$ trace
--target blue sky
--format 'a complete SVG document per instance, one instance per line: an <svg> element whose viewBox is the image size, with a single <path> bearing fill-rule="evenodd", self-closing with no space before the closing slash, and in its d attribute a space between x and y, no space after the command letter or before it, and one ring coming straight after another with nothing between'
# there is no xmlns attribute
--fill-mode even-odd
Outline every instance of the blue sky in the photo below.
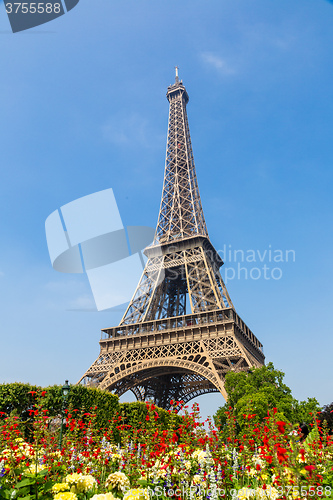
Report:
<svg viewBox="0 0 333 500"><path fill-rule="evenodd" d="M0 92L1 245L0 249L1 341L0 382L22 381L44 385L77 381L99 354L100 328L117 325L122 311L104 312L84 311L94 305L86 276L57 273L51 268L43 226L50 213L73 200L109 187L113 188L124 224L156 226L163 178L168 112L165 88L173 82L176 63L189 95L188 114L201 197L211 241L217 250L260 250L295 251L295 261L240 263L249 272L226 283L236 310L264 345L266 358L286 373L285 381L299 400L315 396L322 405L332 402L331 358L333 345L331 319L332 297L332 167L333 89L332 84L333 4L324 0L191 0L160 2L153 0L81 0L75 9L50 23L25 32L12 34L3 5L0 1ZM198 398L205 412L212 414L224 401L220 395ZM250 269L267 264L270 279L249 279ZM272 267L281 269L281 280L270 277ZM224 267L237 269L238 262L226 262Z"/></svg>

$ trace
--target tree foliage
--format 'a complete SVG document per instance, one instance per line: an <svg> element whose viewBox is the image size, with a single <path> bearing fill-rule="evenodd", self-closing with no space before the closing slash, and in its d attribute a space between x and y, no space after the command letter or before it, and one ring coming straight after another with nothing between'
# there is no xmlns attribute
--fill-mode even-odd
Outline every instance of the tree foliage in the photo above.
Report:
<svg viewBox="0 0 333 500"><path fill-rule="evenodd" d="M226 412L232 410L236 418L238 426L238 430L242 430L245 424L244 415L252 414L255 422L262 422L268 411L273 408L277 409L280 420L288 421L294 423L312 420L310 413L314 414L320 409L319 404L315 398L311 398L306 401L299 402L292 396L291 389L283 382L284 372L275 369L273 363L270 362L265 366L259 368L253 369L248 372L231 372L227 373L225 381L225 388L228 395L228 401L223 407L219 408L214 418L216 425L224 428L227 418Z"/></svg>
<svg viewBox="0 0 333 500"><path fill-rule="evenodd" d="M323 424L325 420L327 424L327 428L330 434L333 434L333 401L331 404L327 405L324 406L321 412L318 416L319 419L321 423L322 424Z"/></svg>

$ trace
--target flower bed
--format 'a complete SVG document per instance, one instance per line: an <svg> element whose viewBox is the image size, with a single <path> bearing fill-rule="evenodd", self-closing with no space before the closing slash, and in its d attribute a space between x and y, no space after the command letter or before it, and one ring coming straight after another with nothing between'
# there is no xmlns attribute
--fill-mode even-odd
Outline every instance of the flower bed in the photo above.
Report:
<svg viewBox="0 0 333 500"><path fill-rule="evenodd" d="M243 434L236 437L236 422L231 411L222 433L208 423L208 432L199 420L196 406L191 413L179 403L174 403L174 410L170 413L171 425L164 429L158 423L159 415L155 406L147 403L147 414L141 428L134 428L127 424L122 417L115 415L107 429L99 429L94 425L99 408L83 413L74 409L66 412L64 436L59 450L59 429L43 407L43 396L37 396L35 406L31 410L35 419L31 442L23 439L23 424L15 417L3 415L1 423L0 444L0 498L8 500L20 499L25 500L41 499L68 500L111 500L118 498L126 500L173 499L205 500L234 499L284 499L333 498L333 442L324 429L317 429L315 420L311 439L302 443L296 427L278 419L274 408L267 416L264 423L258 424L251 414L244 415L245 425Z"/></svg>

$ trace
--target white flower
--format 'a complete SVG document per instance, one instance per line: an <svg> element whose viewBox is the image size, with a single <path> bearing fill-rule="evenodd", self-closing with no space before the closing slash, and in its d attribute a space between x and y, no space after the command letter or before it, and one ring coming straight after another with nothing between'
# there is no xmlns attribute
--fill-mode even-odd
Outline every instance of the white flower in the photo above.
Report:
<svg viewBox="0 0 333 500"><path fill-rule="evenodd" d="M117 471L109 475L106 481L105 485L107 488L116 489L123 492L128 488L130 487L130 483L129 480L125 474L121 472Z"/></svg>

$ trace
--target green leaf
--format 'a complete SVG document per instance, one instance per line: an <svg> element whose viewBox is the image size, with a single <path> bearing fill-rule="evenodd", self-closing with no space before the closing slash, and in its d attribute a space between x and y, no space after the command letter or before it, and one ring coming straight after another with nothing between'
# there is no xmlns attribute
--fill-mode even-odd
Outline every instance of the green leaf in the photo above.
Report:
<svg viewBox="0 0 333 500"><path fill-rule="evenodd" d="M25 496L31 493L31 485L29 485L19 489L18 492L18 496L21 497Z"/></svg>
<svg viewBox="0 0 333 500"><path fill-rule="evenodd" d="M137 481L138 483L139 484L144 487L146 487L148 483L147 484L147 480L142 479Z"/></svg>
<svg viewBox="0 0 333 500"><path fill-rule="evenodd" d="M36 476L43 477L48 474L49 470L48 472L48 469L44 469L40 471L36 474L38 475Z"/></svg>
<svg viewBox="0 0 333 500"><path fill-rule="evenodd" d="M17 483L15 487L17 488L21 488L30 485L35 484L36 480L32 478L26 478L24 479L18 483Z"/></svg>
<svg viewBox="0 0 333 500"><path fill-rule="evenodd" d="M49 491L52 487L54 483L54 481L50 480L46 482L42 485L43 486L39 488L39 490L45 492Z"/></svg>
<svg viewBox="0 0 333 500"><path fill-rule="evenodd" d="M11 495L14 490L12 489L8 490L8 489L4 490L1 490L1 496L6 499L10 499L11 497Z"/></svg>

